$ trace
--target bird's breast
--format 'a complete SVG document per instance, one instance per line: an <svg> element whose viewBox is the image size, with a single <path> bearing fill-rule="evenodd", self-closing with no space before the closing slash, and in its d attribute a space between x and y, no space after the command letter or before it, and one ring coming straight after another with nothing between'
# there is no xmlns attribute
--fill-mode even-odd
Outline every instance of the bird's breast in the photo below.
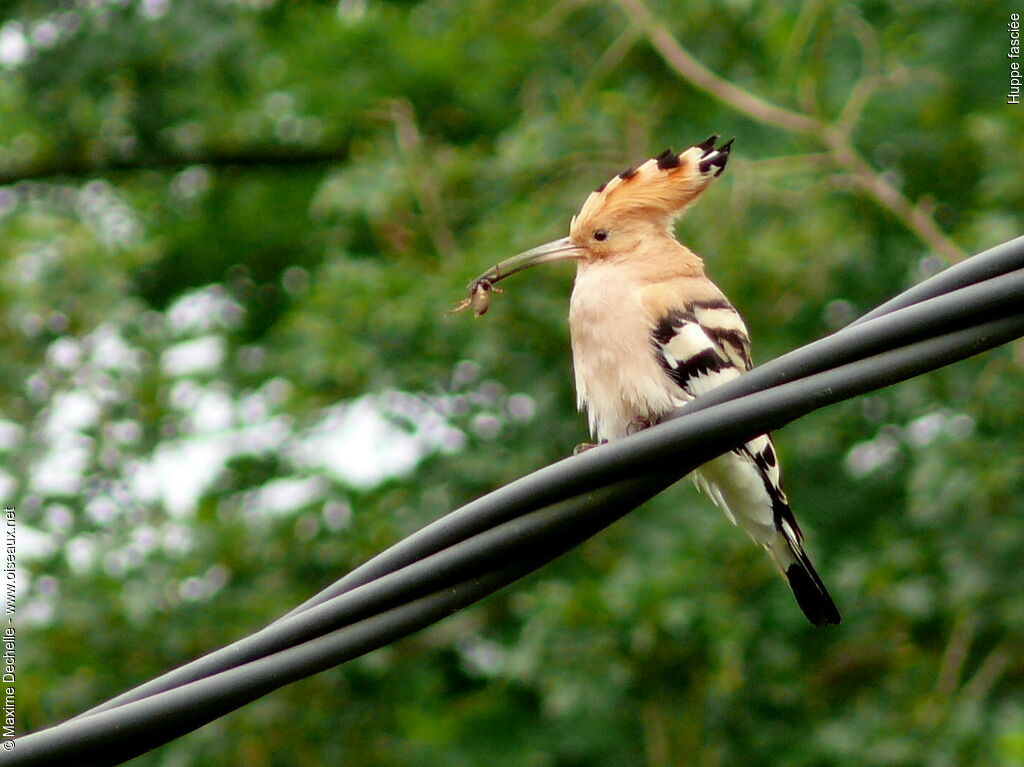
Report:
<svg viewBox="0 0 1024 767"><path fill-rule="evenodd" d="M578 405L587 410L592 435L599 440L619 439L671 411L679 404L678 392L659 364L653 350L651 339L652 326L639 300L642 286L620 268L599 263L580 266L570 302L569 321Z"/></svg>

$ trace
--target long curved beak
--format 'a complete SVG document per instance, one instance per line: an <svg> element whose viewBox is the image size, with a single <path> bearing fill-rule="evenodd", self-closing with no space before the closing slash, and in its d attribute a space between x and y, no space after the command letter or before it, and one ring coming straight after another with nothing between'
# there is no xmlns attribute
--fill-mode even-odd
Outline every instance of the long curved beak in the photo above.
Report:
<svg viewBox="0 0 1024 767"><path fill-rule="evenodd" d="M583 257L583 249L571 243L569 236L539 246L513 256L501 262L469 284L470 289L481 281L486 280L493 284L513 274L539 264L556 261L577 259Z"/></svg>
<svg viewBox="0 0 1024 767"><path fill-rule="evenodd" d="M511 275L542 263L579 259L584 256L585 250L573 244L567 236L539 246L513 256L500 262L468 284L468 297L458 304L450 313L456 312L471 306L476 316L480 316L487 311L490 291L503 292L495 287L496 283Z"/></svg>

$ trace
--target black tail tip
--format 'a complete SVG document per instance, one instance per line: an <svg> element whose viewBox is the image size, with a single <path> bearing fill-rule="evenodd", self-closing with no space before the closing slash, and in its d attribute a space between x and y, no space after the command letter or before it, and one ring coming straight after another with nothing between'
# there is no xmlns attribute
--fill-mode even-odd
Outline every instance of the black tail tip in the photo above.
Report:
<svg viewBox="0 0 1024 767"><path fill-rule="evenodd" d="M837 625L842 621L837 607L831 597L821 584L812 577L804 567L794 563L787 568L786 575L797 602L799 606L811 623L817 627L822 627L828 625Z"/></svg>

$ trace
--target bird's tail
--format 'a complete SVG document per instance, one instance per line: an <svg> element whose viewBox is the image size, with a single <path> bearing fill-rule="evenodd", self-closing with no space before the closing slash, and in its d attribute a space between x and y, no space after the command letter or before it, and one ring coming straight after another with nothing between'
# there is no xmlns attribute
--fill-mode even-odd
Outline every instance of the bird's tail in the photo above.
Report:
<svg viewBox="0 0 1024 767"><path fill-rule="evenodd" d="M779 532L780 546L784 550L771 552L782 568L799 606L811 623L818 627L840 623L841 617L837 607L798 539L785 524Z"/></svg>
<svg viewBox="0 0 1024 767"><path fill-rule="evenodd" d="M774 455L769 438L763 437L749 443L743 450L732 451L704 465L694 476L694 480L725 513L729 519L747 532L755 542L764 547L788 581L798 604L809 620L816 626L840 623L840 613L802 546L802 535L781 486L774 456L770 462L763 456L769 451Z"/></svg>

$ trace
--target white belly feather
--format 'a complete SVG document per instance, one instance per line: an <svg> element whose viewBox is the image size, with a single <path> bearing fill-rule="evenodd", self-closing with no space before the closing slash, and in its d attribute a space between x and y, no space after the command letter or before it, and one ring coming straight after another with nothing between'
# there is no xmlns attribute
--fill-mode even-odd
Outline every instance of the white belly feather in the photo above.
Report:
<svg viewBox="0 0 1024 767"><path fill-rule="evenodd" d="M578 407L587 410L591 434L599 441L618 439L637 430L637 423L649 423L670 412L683 402L678 389L665 374L654 353L651 343L651 327L639 305L640 286L625 279L621 269L594 263L578 272L570 304L569 316Z"/></svg>

